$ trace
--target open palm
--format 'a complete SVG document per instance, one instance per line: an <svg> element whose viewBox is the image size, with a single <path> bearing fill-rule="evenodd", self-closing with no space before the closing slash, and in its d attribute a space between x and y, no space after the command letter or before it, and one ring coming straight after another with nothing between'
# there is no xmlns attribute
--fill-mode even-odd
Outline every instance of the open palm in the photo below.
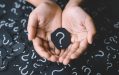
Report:
<svg viewBox="0 0 119 75"><path fill-rule="evenodd" d="M96 32L95 29L94 25L91 18L83 9L78 6L73 6L71 7L65 8L65 9L62 14L62 27L68 30L71 34L71 42L72 42L71 44L61 56L59 59L59 61L65 64L68 64L69 63L71 59L75 59L79 57L86 49L89 43L90 45L92 42L92 40Z"/></svg>
<svg viewBox="0 0 119 75"><path fill-rule="evenodd" d="M60 50L56 50L55 46L52 44L51 39L51 33L56 30L56 29L61 27L61 17L62 11L59 6L54 3L50 1L48 2L46 2L39 4L39 6L32 11L29 17L28 26L27 31L28 29L28 36L29 40L32 40L33 42L34 47L36 51L40 56L45 58L51 61L56 61L57 59L57 54L56 56L54 51L57 51L57 53L60 53L58 52Z"/></svg>

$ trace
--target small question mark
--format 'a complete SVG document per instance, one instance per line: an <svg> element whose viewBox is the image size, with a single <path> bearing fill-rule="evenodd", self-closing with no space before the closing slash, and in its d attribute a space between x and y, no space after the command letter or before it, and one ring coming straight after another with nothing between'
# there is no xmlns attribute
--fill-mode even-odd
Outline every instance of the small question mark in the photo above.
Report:
<svg viewBox="0 0 119 75"><path fill-rule="evenodd" d="M21 69L21 75L28 75L29 72L28 71L24 72L24 69L25 71L28 67L28 65L27 65Z"/></svg>
<svg viewBox="0 0 119 75"><path fill-rule="evenodd" d="M0 4L0 8L5 8L5 4Z"/></svg>
<svg viewBox="0 0 119 75"><path fill-rule="evenodd" d="M16 14L16 8L12 8L11 11L12 12L15 14Z"/></svg>
<svg viewBox="0 0 119 75"><path fill-rule="evenodd" d="M74 75L78 75L78 73L76 72L71 73Z"/></svg>
<svg viewBox="0 0 119 75"><path fill-rule="evenodd" d="M56 35L58 38L58 35L62 35L62 36L59 41L60 46L62 49L62 40L63 40L65 36L64 33L60 32L59 31Z"/></svg>
<svg viewBox="0 0 119 75"><path fill-rule="evenodd" d="M22 19L21 22L23 25L24 28L26 25L26 21L27 23L26 19Z"/></svg>
<svg viewBox="0 0 119 75"><path fill-rule="evenodd" d="M107 69L108 71L110 67L111 68L113 66L111 62L110 64L108 61L107 66L108 64Z"/></svg>
<svg viewBox="0 0 119 75"><path fill-rule="evenodd" d="M20 58L24 61L28 61L29 60L24 58L24 57L28 57L30 55L28 54L26 55L24 55Z"/></svg>
<svg viewBox="0 0 119 75"><path fill-rule="evenodd" d="M98 57L103 57L104 56L104 52L100 50L98 55L97 53L95 56Z"/></svg>
<svg viewBox="0 0 119 75"><path fill-rule="evenodd" d="M6 38L4 34L3 36L3 44L6 45L9 43L9 40L6 40Z"/></svg>
<svg viewBox="0 0 119 75"><path fill-rule="evenodd" d="M116 42L115 37L111 37L109 38L111 42L117 43L117 40Z"/></svg>
<svg viewBox="0 0 119 75"><path fill-rule="evenodd" d="M65 69L63 68L59 70L54 70L52 71L52 75L56 75L53 73L57 72L61 72Z"/></svg>

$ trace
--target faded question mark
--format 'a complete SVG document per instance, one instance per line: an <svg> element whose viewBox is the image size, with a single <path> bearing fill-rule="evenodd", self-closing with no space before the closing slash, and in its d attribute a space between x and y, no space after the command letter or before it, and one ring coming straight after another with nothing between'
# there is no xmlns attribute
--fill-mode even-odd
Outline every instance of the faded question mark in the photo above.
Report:
<svg viewBox="0 0 119 75"><path fill-rule="evenodd" d="M103 57L104 56L104 52L100 50L98 55L97 53L95 56L98 57Z"/></svg>
<svg viewBox="0 0 119 75"><path fill-rule="evenodd" d="M21 74L24 75L28 75L29 72L28 71L24 72L24 69L25 71L28 67L28 65L27 65L21 69Z"/></svg>
<svg viewBox="0 0 119 75"><path fill-rule="evenodd" d="M0 4L0 8L4 8L5 6L5 4Z"/></svg>
<svg viewBox="0 0 119 75"><path fill-rule="evenodd" d="M62 49L62 41L65 37L64 33L60 32L59 31L56 35L58 38L58 35L62 35L62 36L59 41L60 46Z"/></svg>
<svg viewBox="0 0 119 75"><path fill-rule="evenodd" d="M108 67L107 65L107 70L110 70L108 69L112 67L112 63L107 62L109 63L107 63Z"/></svg>
<svg viewBox="0 0 119 75"><path fill-rule="evenodd" d="M89 67L83 66L82 65L82 69L85 73L88 72L87 75L90 75L91 73L91 69Z"/></svg>
<svg viewBox="0 0 119 75"><path fill-rule="evenodd" d="M63 68L59 70L54 70L52 71L52 75L56 75L53 73L57 72L61 72L65 69Z"/></svg>
<svg viewBox="0 0 119 75"><path fill-rule="evenodd" d="M9 40L6 40L6 38L4 34L3 36L3 44L6 45L9 43Z"/></svg>
<svg viewBox="0 0 119 75"><path fill-rule="evenodd" d="M12 8L11 11L12 12L15 14L16 14L16 8Z"/></svg>
<svg viewBox="0 0 119 75"><path fill-rule="evenodd" d="M22 19L21 22L23 25L24 28L26 25L26 21L27 23L26 19Z"/></svg>

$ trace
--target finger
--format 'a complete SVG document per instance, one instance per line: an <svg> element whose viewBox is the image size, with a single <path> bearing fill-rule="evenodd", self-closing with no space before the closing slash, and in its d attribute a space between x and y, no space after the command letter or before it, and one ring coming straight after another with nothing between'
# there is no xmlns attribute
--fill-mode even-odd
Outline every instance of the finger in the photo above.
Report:
<svg viewBox="0 0 119 75"><path fill-rule="evenodd" d="M60 50L56 48L55 49L55 54L58 55L60 54Z"/></svg>
<svg viewBox="0 0 119 75"><path fill-rule="evenodd" d="M63 53L61 57L60 55L59 62L61 62L62 63L69 51L72 45L71 45L65 50L67 51L63 51L65 52Z"/></svg>
<svg viewBox="0 0 119 75"><path fill-rule="evenodd" d="M43 45L45 49L45 50L49 49L49 47L48 42L44 42Z"/></svg>
<svg viewBox="0 0 119 75"><path fill-rule="evenodd" d="M51 55L51 57L47 59L50 61L55 62L58 60L58 56L54 55Z"/></svg>
<svg viewBox="0 0 119 75"><path fill-rule="evenodd" d="M64 54L65 50L66 49L61 49L59 56L62 56Z"/></svg>
<svg viewBox="0 0 119 75"><path fill-rule="evenodd" d="M51 46L54 44L51 44L48 45L48 41L47 44L45 41L44 45L45 47L48 46L47 48L46 50L49 49L49 50L48 53L52 55L48 58L49 61L56 62L58 60L58 56L56 56L54 49L55 48ZM49 42L49 43L53 43L51 42ZM49 46L49 45L50 45L50 49ZM51 49L51 47L52 47L52 48Z"/></svg>
<svg viewBox="0 0 119 75"><path fill-rule="evenodd" d="M73 54L79 47L79 42L75 42L74 45L73 43L65 59L69 59L72 53Z"/></svg>
<svg viewBox="0 0 119 75"><path fill-rule="evenodd" d="M50 48L47 41L44 41L43 46L45 50L49 50L47 52L52 55L55 55L54 49Z"/></svg>
<svg viewBox="0 0 119 75"><path fill-rule="evenodd" d="M86 28L88 32L88 37L87 37L89 45L90 44L92 44L94 35L96 34L96 29L92 19L90 18L92 17L87 17L85 23Z"/></svg>
<svg viewBox="0 0 119 75"><path fill-rule="evenodd" d="M50 41L49 42L49 47L53 50L55 50L55 48L54 44Z"/></svg>
<svg viewBox="0 0 119 75"><path fill-rule="evenodd" d="M69 52L65 58L63 62L64 65L67 65L69 63L71 59L71 55L79 48L79 42L74 42L76 43L72 44L71 49L70 48Z"/></svg>
<svg viewBox="0 0 119 75"><path fill-rule="evenodd" d="M36 51L40 56L47 59L50 58L51 55L49 54L48 50L46 50L44 49L42 44L43 42L41 39L37 38L36 37L33 41L33 44Z"/></svg>
<svg viewBox="0 0 119 75"><path fill-rule="evenodd" d="M59 62L62 63L68 52L68 50L66 50L62 55L61 57L60 55Z"/></svg>
<svg viewBox="0 0 119 75"><path fill-rule="evenodd" d="M54 55L56 55L55 52L55 48L54 44L50 41L49 40L49 45L51 53Z"/></svg>
<svg viewBox="0 0 119 75"><path fill-rule="evenodd" d="M79 47L79 42L75 42L74 45L73 43L66 57L67 58L65 59L70 58L71 54L73 54Z"/></svg>
<svg viewBox="0 0 119 75"><path fill-rule="evenodd" d="M31 13L29 17L27 29L28 33L28 39L31 40L35 38L37 27L38 19L37 21L37 16L36 15Z"/></svg>
<svg viewBox="0 0 119 75"><path fill-rule="evenodd" d="M68 63L72 60L69 58L68 58L64 60L63 63L65 65L70 64Z"/></svg>
<svg viewBox="0 0 119 75"><path fill-rule="evenodd" d="M50 50L50 51L53 55L57 55L56 54L54 50Z"/></svg>
<svg viewBox="0 0 119 75"><path fill-rule="evenodd" d="M71 55L71 59L75 59L79 57L86 49L88 45L88 43L87 39L84 39L80 44L79 48Z"/></svg>

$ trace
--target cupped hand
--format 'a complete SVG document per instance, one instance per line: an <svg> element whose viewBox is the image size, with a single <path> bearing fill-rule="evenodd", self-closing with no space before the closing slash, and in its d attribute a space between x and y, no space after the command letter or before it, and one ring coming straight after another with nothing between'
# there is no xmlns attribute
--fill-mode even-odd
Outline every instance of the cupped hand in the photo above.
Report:
<svg viewBox="0 0 119 75"><path fill-rule="evenodd" d="M61 28L61 17L62 11L58 5L51 1L47 1L47 2L40 3L31 13L29 17L27 31L28 29L28 39L33 41L33 44L36 51L40 56L54 62L57 61L58 57L57 54L61 53L58 51L60 50L57 50L51 41L51 33L57 29L57 28Z"/></svg>
<svg viewBox="0 0 119 75"><path fill-rule="evenodd" d="M86 49L88 45L88 44L92 44L93 39L96 32L96 30L93 22L91 18L81 7L77 6L72 6L65 8L65 9L62 14L62 27L66 29L70 32L71 36L71 42L72 42L71 44L62 54L59 59L59 63L60 62L66 65L67 64L73 59L75 59L79 57Z"/></svg>

